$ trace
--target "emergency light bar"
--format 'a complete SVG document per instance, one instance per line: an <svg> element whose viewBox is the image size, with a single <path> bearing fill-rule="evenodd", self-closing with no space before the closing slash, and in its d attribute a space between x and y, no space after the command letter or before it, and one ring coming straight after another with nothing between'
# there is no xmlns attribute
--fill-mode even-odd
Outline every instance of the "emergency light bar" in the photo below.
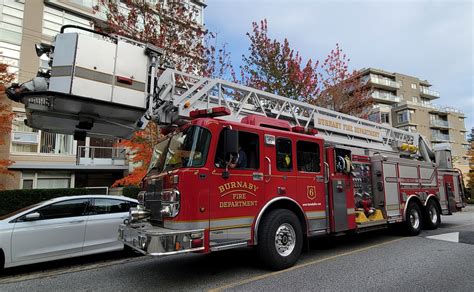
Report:
<svg viewBox="0 0 474 292"><path fill-rule="evenodd" d="M292 132L300 133L305 134L314 135L318 134L318 130L313 128L306 128L302 126L295 126L293 127L292 128Z"/></svg>
<svg viewBox="0 0 474 292"><path fill-rule="evenodd" d="M194 119L194 118L209 117L216 117L229 115L231 114L230 110L226 107L213 107L215 108L204 109L191 111L190 113L190 117Z"/></svg>

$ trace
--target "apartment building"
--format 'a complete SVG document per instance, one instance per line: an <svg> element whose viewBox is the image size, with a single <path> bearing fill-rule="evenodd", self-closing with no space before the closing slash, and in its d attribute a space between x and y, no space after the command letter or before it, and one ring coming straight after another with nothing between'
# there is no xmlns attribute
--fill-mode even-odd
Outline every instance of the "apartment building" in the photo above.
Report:
<svg viewBox="0 0 474 292"><path fill-rule="evenodd" d="M131 166L126 159L126 149L114 147L116 140L108 138L87 137L85 141L75 141L71 135L67 135L44 132L27 127L24 123L26 116L22 104L11 102L12 108L15 115L12 125L12 133L3 137L6 145L0 145L0 159L8 159L15 162L8 168L13 172L13 176L5 175L0 176L0 184L7 189L94 187L107 188L116 180L126 175ZM11 72L16 73L18 82L22 83L35 76L39 68L48 68L47 60L44 56L38 59L33 45L41 43L49 44L62 26L68 24L93 28L92 19L100 20L101 16L93 13L92 7L98 3L94 0L0 0L0 61L9 64ZM193 5L199 11L195 16L196 23L203 24L203 12L205 5L204 1L192 0L182 0L188 5ZM148 0L151 4L162 3L166 4L166 0Z"/></svg>
<svg viewBox="0 0 474 292"><path fill-rule="evenodd" d="M448 106L440 106L435 104L436 100L440 98L440 93L431 89L432 85L428 81L404 74L388 72L383 70L373 68L361 69L362 80L371 90L375 103L373 111L369 118L370 120L382 123L386 123L398 128L412 132L418 132L430 141L433 146L440 143L449 143L452 147L453 155L455 163L459 166L468 164L467 152L469 145L466 139L465 116L462 111Z"/></svg>

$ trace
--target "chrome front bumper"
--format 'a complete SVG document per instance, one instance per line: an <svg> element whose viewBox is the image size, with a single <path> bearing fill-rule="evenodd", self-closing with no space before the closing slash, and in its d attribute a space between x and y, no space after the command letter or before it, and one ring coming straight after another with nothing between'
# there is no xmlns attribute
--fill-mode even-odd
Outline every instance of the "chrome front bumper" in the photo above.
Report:
<svg viewBox="0 0 474 292"><path fill-rule="evenodd" d="M192 252L201 251L205 249L204 244L204 229L190 230L177 230L153 226L148 223L136 223L134 224L121 224L119 227L119 240L135 250L146 255L158 256L171 255Z"/></svg>

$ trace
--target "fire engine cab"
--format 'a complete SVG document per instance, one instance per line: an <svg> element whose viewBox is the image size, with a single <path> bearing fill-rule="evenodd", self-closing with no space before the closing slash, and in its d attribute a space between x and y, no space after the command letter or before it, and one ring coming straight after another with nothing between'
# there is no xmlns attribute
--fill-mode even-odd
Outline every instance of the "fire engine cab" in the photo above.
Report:
<svg viewBox="0 0 474 292"><path fill-rule="evenodd" d="M403 224L408 235L417 235L422 228L435 229L440 225L441 217L461 210L463 206L462 174L452 166L450 149L446 144L432 151L422 136L226 81L189 74L170 69L160 70L158 62L161 51L151 46L119 37L93 33L84 34L65 26L51 47L38 49L39 54L46 52L50 59L51 70L24 84L11 87L8 92L11 99L24 103L27 114L27 126L74 135L79 138L89 135L104 134L127 138L151 120L159 125L164 136L154 148L149 172L143 180L139 208L131 210L130 215L119 228L119 238L125 244L144 254L158 256L195 252L205 253L239 247L256 246L262 262L271 269L282 269L292 266L298 259L307 237L335 235L385 228L394 223Z"/></svg>

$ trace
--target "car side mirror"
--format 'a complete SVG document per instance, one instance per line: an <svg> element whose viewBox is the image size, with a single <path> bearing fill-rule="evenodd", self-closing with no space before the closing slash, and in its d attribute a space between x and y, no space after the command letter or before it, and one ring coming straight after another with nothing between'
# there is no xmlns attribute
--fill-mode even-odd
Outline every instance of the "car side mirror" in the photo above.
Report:
<svg viewBox="0 0 474 292"><path fill-rule="evenodd" d="M23 221L34 221L39 219L40 217L40 213L38 212L34 212L32 213L27 214L23 217Z"/></svg>

